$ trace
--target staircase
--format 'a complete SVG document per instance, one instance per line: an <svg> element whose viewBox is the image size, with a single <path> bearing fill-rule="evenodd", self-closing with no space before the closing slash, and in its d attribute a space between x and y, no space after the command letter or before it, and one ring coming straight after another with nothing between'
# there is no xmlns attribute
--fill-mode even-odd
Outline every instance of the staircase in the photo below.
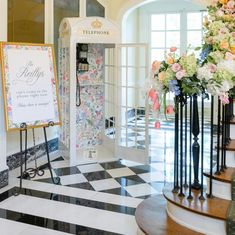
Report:
<svg viewBox="0 0 235 235"><path fill-rule="evenodd" d="M181 154L181 147L177 150L179 157L174 159L179 162L174 172L175 176L174 184L167 185L163 191L163 196L156 196L143 201L136 210L136 220L142 234L160 235L177 234L181 235L196 234L221 235L231 235L235 234L235 118L231 116L231 107L234 114L233 104L230 108L230 116L227 120L224 111L228 112L221 107L221 117L219 117L217 123L222 123L219 130L218 137L220 141L218 145L213 147L213 151L217 151L217 156L214 157L211 150L211 169L209 172L205 170L199 170L199 175L200 181L206 180L206 188L195 189L191 186L195 183L194 174L189 172L189 176L185 175L186 168L183 164L185 160ZM191 162L185 163L193 170L195 163L193 155ZM193 133L193 140L199 143L197 136L199 133ZM188 179L189 187L182 186L185 181L185 177ZM199 168L204 169L200 161ZM200 175L200 171L204 175L203 179ZM191 126L192 133L195 126ZM232 139L228 142L228 136ZM179 131L182 125L179 124ZM179 121L184 117L179 117ZM188 144L184 141L184 146ZM177 144L181 146L181 141ZM203 149L203 142L201 142L202 147ZM219 153L219 159L217 157Z"/></svg>

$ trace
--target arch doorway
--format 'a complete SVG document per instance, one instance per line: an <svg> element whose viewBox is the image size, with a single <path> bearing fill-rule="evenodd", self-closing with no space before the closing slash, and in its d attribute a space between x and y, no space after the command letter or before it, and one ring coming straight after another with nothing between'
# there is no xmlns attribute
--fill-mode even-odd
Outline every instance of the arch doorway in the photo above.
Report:
<svg viewBox="0 0 235 235"><path fill-rule="evenodd" d="M166 54L169 50L171 46L176 46L178 54L182 54L186 52L191 52L197 47L201 45L203 34L202 28L203 24L203 19L207 13L206 10L206 1L200 0L195 1L183 0L154 0L145 1L143 0L133 0L124 5L119 14L118 19L122 27L122 43L143 43L147 44L149 53L149 66L153 60L164 60ZM169 163L173 162L174 130L174 116L170 117L167 122L164 116L160 117L161 121L161 127L159 130L155 128L155 119L151 114L147 120L149 131L149 150L150 162L154 163L165 161ZM146 117L143 110L141 117L137 117L136 126L140 127ZM169 95L167 103L173 102L172 97Z"/></svg>

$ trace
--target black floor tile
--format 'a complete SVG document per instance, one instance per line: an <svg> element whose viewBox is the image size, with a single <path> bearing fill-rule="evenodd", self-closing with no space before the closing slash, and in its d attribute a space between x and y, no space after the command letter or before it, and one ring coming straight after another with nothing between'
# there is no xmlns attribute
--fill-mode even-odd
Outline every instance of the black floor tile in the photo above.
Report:
<svg viewBox="0 0 235 235"><path fill-rule="evenodd" d="M114 162L100 163L100 165L105 169L107 169L105 170L120 168L125 167L127 166L123 165L120 161L112 161Z"/></svg>
<svg viewBox="0 0 235 235"><path fill-rule="evenodd" d="M100 191L101 192L103 192L113 194L122 196L126 196L131 197L131 195L123 188L114 188L116 189L112 189Z"/></svg>
<svg viewBox="0 0 235 235"><path fill-rule="evenodd" d="M33 181L35 181L49 183L54 184L51 178L45 178L43 179L38 179ZM61 183L60 183L57 185L61 185Z"/></svg>
<svg viewBox="0 0 235 235"><path fill-rule="evenodd" d="M86 183L79 183L77 184L65 185L71 187L84 189L89 190L93 190L94 192L94 190L90 183L88 182L84 182Z"/></svg>
<svg viewBox="0 0 235 235"><path fill-rule="evenodd" d="M134 185L136 185L141 183L145 183L145 181L138 176L136 175L132 175L134 176L129 176L117 178L114 179L117 181L121 184L122 187Z"/></svg>
<svg viewBox="0 0 235 235"><path fill-rule="evenodd" d="M64 158L61 156L51 161L52 162L60 161L64 161Z"/></svg>
<svg viewBox="0 0 235 235"><path fill-rule="evenodd" d="M141 166L129 167L133 172L135 172L137 174L147 173L151 172L155 172L157 170L148 165L139 165Z"/></svg>
<svg viewBox="0 0 235 235"><path fill-rule="evenodd" d="M143 199L147 199L153 195L144 195L146 196L137 197L135 198Z"/></svg>
<svg viewBox="0 0 235 235"><path fill-rule="evenodd" d="M67 167L65 168L61 168L53 169L58 176L63 176L68 175L79 174L80 172L77 167Z"/></svg>
<svg viewBox="0 0 235 235"><path fill-rule="evenodd" d="M88 181L93 181L105 179L112 178L106 171L97 171L99 172L84 173L83 175L85 176Z"/></svg>

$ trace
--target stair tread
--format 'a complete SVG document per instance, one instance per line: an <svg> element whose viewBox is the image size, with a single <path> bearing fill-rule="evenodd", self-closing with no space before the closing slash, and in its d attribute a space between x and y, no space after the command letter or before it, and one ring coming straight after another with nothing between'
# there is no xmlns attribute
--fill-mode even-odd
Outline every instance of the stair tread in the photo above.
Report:
<svg viewBox="0 0 235 235"><path fill-rule="evenodd" d="M139 227L145 234L152 235L201 235L201 233L196 232L189 229L180 225L175 222L167 215L166 208L166 202L165 198L161 195L157 195L143 201L142 203L138 205L135 215L137 223Z"/></svg>
<svg viewBox="0 0 235 235"><path fill-rule="evenodd" d="M173 186L171 183L164 188L163 193L163 194L167 200L176 205L187 210L206 216L222 220L226 220L226 217L229 206L231 201L215 197L211 198L207 198L205 195L205 201L201 201L199 198L200 194L200 190L192 190L192 195L194 199L190 201L190 200L187 199L188 195L188 188L184 190L185 197L179 197L178 194L172 192Z"/></svg>
<svg viewBox="0 0 235 235"><path fill-rule="evenodd" d="M235 140L233 140L235 139L231 140L229 144L226 146L226 150L233 151L235 151Z"/></svg>
<svg viewBox="0 0 235 235"><path fill-rule="evenodd" d="M228 167L223 173L222 171L220 175L214 174L212 175L212 179L215 180L227 183L231 183L232 179L232 176L235 171L235 168L233 167ZM206 177L210 177L210 173L209 172L205 172L204 174Z"/></svg>

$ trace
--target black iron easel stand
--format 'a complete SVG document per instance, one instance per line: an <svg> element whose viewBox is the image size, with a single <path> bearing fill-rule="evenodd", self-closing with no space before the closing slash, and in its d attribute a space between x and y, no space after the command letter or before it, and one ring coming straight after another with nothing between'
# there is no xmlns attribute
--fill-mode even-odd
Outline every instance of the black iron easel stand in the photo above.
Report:
<svg viewBox="0 0 235 235"><path fill-rule="evenodd" d="M45 175L44 174L44 171L39 168L41 167L31 168L27 168L27 155L28 149L27 145L28 141L28 129L26 123L22 123L20 126L20 152L21 156L20 163L20 186L19 191L15 193L15 196L19 195L22 191L22 180L25 179L31 179L35 177L36 175L41 176ZM54 184L59 184L60 182L60 178L58 177L53 177L51 166L49 151L46 129L50 127L54 126L54 122L49 122L48 125L43 127L45 143L46 152L48 164L48 168L50 172L51 179ZM25 140L24 147L24 151L23 148L23 132L24 134L24 142ZM24 159L24 172L23 169L23 157Z"/></svg>

